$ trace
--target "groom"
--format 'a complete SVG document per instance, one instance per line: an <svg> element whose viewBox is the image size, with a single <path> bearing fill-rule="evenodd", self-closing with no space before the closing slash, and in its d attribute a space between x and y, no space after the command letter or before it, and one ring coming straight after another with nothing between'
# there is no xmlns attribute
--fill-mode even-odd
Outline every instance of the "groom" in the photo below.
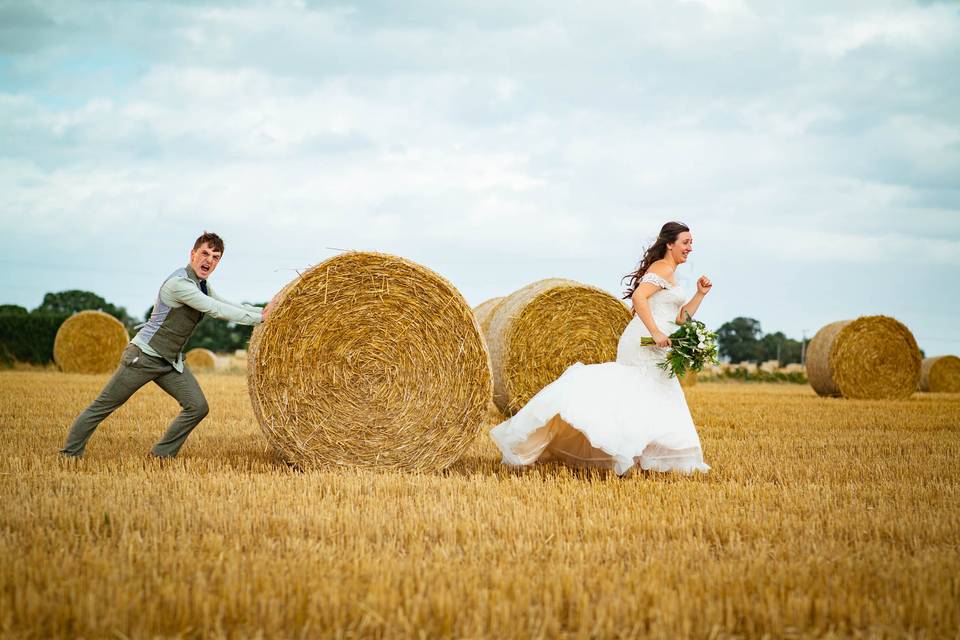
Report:
<svg viewBox="0 0 960 640"><path fill-rule="evenodd" d="M61 453L65 457L82 457L87 442L101 422L124 403L141 387L152 381L179 402L182 410L153 448L151 455L160 458L172 458L176 455L190 433L208 413L208 405L201 389L189 368L184 366L182 349L204 315L244 325L255 325L264 321L270 312L271 303L264 308L232 303L216 295L206 282L219 263L224 251L224 242L217 234L204 232L195 242L187 266L176 271L166 279L160 289L150 318L131 341L122 354L119 367L96 399L73 422Z"/></svg>

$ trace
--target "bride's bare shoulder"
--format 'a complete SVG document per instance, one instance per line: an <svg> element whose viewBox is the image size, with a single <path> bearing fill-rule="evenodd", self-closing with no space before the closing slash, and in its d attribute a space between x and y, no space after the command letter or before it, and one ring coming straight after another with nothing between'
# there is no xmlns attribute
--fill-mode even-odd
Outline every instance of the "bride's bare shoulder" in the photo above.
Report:
<svg viewBox="0 0 960 640"><path fill-rule="evenodd" d="M664 260L658 260L651 264L647 270L669 281L672 279L674 269Z"/></svg>

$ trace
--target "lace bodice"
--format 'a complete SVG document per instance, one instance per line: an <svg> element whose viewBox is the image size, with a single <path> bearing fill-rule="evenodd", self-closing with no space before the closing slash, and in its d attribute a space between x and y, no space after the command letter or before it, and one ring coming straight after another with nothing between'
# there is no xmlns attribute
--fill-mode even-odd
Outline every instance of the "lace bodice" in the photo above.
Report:
<svg viewBox="0 0 960 640"><path fill-rule="evenodd" d="M676 318L686 299L682 288L678 285L674 285L656 274L648 272L641 278L640 282L653 284L662 288L647 299L650 310L657 327L664 333L668 335L677 330ZM617 362L633 365L648 365L663 359L667 350L656 347L640 347L640 338L651 335L638 316L634 315L621 337L618 347Z"/></svg>
<svg viewBox="0 0 960 640"><path fill-rule="evenodd" d="M663 333L671 334L676 328L675 321L682 305L686 302L682 289L678 285L674 285L663 278L654 273L648 272L642 277L640 282L654 284L662 289L654 293L648 299L648 304L655 321ZM671 324L666 328L664 324Z"/></svg>

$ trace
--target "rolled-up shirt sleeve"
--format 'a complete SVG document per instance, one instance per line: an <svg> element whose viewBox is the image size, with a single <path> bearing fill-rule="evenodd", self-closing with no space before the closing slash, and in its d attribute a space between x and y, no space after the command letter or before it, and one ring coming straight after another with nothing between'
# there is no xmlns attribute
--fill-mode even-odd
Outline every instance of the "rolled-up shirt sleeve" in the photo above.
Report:
<svg viewBox="0 0 960 640"><path fill-rule="evenodd" d="M230 322L245 325L255 325L263 322L262 309L249 305L240 306L212 295L207 295L200 291L196 284L188 278L177 277L169 279L164 286L166 297L171 302L188 306L212 317Z"/></svg>
<svg viewBox="0 0 960 640"><path fill-rule="evenodd" d="M208 295L216 300L229 305L243 309L258 312L262 312L262 308L248 303L236 303L226 299L218 294L207 282Z"/></svg>

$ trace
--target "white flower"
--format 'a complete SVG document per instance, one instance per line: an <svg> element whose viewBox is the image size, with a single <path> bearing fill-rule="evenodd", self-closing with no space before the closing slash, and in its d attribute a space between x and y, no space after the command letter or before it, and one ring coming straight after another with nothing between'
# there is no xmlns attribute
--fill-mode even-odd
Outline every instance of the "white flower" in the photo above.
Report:
<svg viewBox="0 0 960 640"><path fill-rule="evenodd" d="M698 349L704 349L706 345L705 345L703 341L700 341L698 345L697 346Z"/></svg>

